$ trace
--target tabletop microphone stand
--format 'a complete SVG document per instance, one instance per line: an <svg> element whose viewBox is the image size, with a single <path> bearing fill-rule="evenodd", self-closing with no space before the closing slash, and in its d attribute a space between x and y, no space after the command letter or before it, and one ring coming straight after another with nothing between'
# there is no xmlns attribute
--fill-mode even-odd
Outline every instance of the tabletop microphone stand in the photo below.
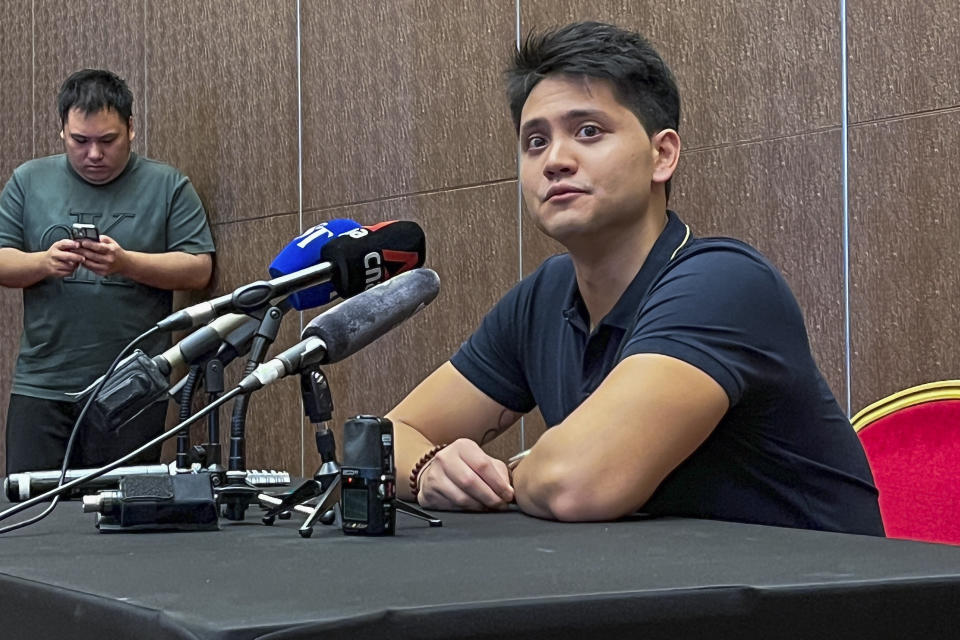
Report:
<svg viewBox="0 0 960 640"><path fill-rule="evenodd" d="M328 380L317 364L301 371L301 392L305 413L316 428L315 438L321 463L313 478L304 482L295 490L282 496L276 496L264 493L258 495L259 503L267 510L261 521L266 525L272 525L277 517L286 518L294 510L307 516L298 531L301 537L310 537L317 522L328 525L342 526L342 515L340 506L342 477L340 464L336 461L336 448L334 435L328 424L332 417L333 403ZM442 522L416 507L394 498L393 503L394 510L421 519L433 526L442 526ZM316 498L316 504L307 504Z"/></svg>
<svg viewBox="0 0 960 640"><path fill-rule="evenodd" d="M319 365L313 365L300 372L300 386L305 415L315 427L315 442L322 462L311 480L305 481L300 487L280 498L266 494L258 494L258 499L267 512L262 519L264 524L271 525L277 517L286 518L293 509L308 516L298 531L302 537L310 537L317 520L324 524L342 524L339 508L340 490L340 466L336 459L336 448L335 437L329 426L333 410L333 402L328 380ZM319 496L316 506L302 504Z"/></svg>
<svg viewBox="0 0 960 640"><path fill-rule="evenodd" d="M230 444L225 486L214 488L225 519L236 521L243 520L248 506L252 503L256 503L260 490L248 481L245 465L245 422L251 394L242 394L235 399L231 417ZM266 309L252 341L244 375L248 375L266 359L267 352L276 339L284 314L292 307L284 300Z"/></svg>

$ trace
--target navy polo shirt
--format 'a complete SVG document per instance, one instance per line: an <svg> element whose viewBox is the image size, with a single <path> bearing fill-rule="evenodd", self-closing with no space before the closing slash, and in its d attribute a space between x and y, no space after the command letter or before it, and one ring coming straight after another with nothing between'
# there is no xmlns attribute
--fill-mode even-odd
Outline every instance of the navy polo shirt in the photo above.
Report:
<svg viewBox="0 0 960 640"><path fill-rule="evenodd" d="M876 490L860 442L823 378L811 354L801 311L783 277L758 251L740 241L724 238L690 238L687 226L671 211L667 223L639 272L609 314L590 333L588 313L579 294L572 261L566 254L551 257L503 297L451 360L456 369L485 394L511 410L525 413L538 406L548 426L559 424L591 394L619 361L634 354L657 353L680 359L708 373L726 392L731 406L709 438L663 481L642 509L651 514L710 518L815 529L883 535ZM598 438L605 425L597 425Z"/></svg>

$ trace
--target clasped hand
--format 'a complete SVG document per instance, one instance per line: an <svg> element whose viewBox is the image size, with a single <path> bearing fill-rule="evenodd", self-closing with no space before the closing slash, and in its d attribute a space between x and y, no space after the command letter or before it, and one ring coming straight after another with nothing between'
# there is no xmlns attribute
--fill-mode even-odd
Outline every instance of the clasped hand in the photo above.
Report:
<svg viewBox="0 0 960 640"><path fill-rule="evenodd" d="M125 251L118 243L109 236L101 235L98 243L88 239L79 241L68 239L60 240L52 244L46 252L46 263L45 270L48 275L56 277L65 277L71 275L81 264L95 274L102 276L108 276L120 271L125 260Z"/></svg>
<svg viewBox="0 0 960 640"><path fill-rule="evenodd" d="M420 473L418 503L428 509L478 511L505 509L515 498L508 469L505 463L486 454L478 444L470 439L463 438L455 441L436 454Z"/></svg>

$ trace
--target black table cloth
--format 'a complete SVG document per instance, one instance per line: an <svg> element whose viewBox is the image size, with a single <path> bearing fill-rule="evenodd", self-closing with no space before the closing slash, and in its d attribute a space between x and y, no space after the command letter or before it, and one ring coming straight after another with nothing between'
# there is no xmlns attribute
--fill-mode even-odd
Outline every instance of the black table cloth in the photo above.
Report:
<svg viewBox="0 0 960 640"><path fill-rule="evenodd" d="M612 523L563 524L538 520L516 512L480 514L440 514L445 526L436 529L399 513L397 536L377 538L345 536L337 529L319 525L310 540L297 535L298 518L263 527L251 509L245 522L229 523L214 532L100 534L76 502L67 502L40 524L0 537L0 637L5 638L443 638L619 638L751 637L812 638L960 637L960 548L906 541L690 519L637 519Z"/></svg>

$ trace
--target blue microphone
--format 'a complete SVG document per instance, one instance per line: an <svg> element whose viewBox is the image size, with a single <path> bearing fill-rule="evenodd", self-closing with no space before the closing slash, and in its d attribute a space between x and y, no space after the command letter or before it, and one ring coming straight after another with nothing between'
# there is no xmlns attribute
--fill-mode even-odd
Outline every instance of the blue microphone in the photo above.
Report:
<svg viewBox="0 0 960 640"><path fill-rule="evenodd" d="M323 261L321 254L324 245L334 238L361 227L359 223L349 219L334 219L316 225L291 241L275 258L269 267L269 274L274 278L290 274L317 264ZM325 282L289 295L287 299L295 310L301 311L325 305L338 297L333 282Z"/></svg>

